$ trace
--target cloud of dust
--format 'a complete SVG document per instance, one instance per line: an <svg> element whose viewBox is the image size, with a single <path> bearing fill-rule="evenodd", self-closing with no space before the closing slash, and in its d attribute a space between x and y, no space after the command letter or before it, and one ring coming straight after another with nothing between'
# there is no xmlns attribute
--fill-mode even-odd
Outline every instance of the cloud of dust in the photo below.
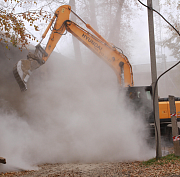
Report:
<svg viewBox="0 0 180 177"><path fill-rule="evenodd" d="M0 109L0 131L2 136L0 138L1 145L0 150L0 156L6 157L7 165L0 165L0 171L19 169L32 169L34 165L41 163L76 162L126 161L143 160L153 157L156 153L149 148L146 142L147 133L144 124L143 118L137 113L135 114L128 109L123 93L119 93L117 79L113 71L107 65L100 61L88 65L78 64L74 61L67 61L63 63L61 59L57 60L49 60L41 69L42 72L34 72L30 79L28 91L24 93L25 97L24 106L24 117L19 117L15 110L11 110L5 103Z"/></svg>

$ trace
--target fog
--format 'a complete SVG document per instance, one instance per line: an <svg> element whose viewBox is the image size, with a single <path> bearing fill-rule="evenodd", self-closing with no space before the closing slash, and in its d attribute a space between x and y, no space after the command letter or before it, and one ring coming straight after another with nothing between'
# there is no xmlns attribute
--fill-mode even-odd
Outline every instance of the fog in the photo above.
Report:
<svg viewBox="0 0 180 177"><path fill-rule="evenodd" d="M5 64L1 64L1 75L0 80L8 77L8 81L2 82L0 90L1 95L0 100L0 130L1 134L0 139L0 156L6 158L7 165L0 164L0 171L25 170L38 169L37 164L52 163L86 163L109 162L124 162L140 160L146 160L155 156L155 150L150 148L147 143L148 131L147 132L145 121L140 112L135 112L131 109L131 105L128 101L123 92L120 92L115 73L101 60L81 46L83 59L82 63L77 62L78 60L74 58L72 39L72 35L68 33L67 35L62 37L55 50L63 54L69 58L66 58L59 54L50 57L46 64L33 73L28 83L28 90L22 94L12 75L12 60ZM144 65L150 63L148 34L147 13L147 9L142 7L139 18L132 22L132 32L129 36L130 52L129 60L133 67L135 86L151 85L150 69L150 65ZM174 88L166 88L162 85L159 90L159 94L165 96L169 93L175 93ZM18 54L10 52L13 57L19 58ZM46 45L46 41L43 41L42 45ZM174 58L167 58L168 62ZM26 58L25 53L22 57ZM169 55L168 51L165 55ZM158 74L163 72L161 70Z"/></svg>
<svg viewBox="0 0 180 177"><path fill-rule="evenodd" d="M90 64L79 64L74 60L57 57L56 59L51 57L39 70L34 72L31 77L28 84L28 91L21 93L19 87L16 92L23 97L23 102L15 102L21 105L20 113L12 106L8 100L1 99L0 116L0 130L1 134L0 139L1 144L0 155L8 160L6 165L0 164L0 171L24 169L37 169L37 164L48 163L57 163L82 162L86 163L97 162L108 162L123 161L144 160L155 156L154 150L150 149L146 143L147 133L144 122L139 113L130 112L130 106L123 93L119 92L116 76L109 66L99 59L96 61L96 65ZM16 90L18 86L16 83L14 86Z"/></svg>
<svg viewBox="0 0 180 177"><path fill-rule="evenodd" d="M0 103L0 156L6 158L7 165L0 164L0 172L24 169L25 170L38 169L36 165L46 163L75 163L112 162L125 162L139 160L146 160L155 156L155 150L150 148L147 143L148 134L145 122L140 113L132 111L131 105L124 96L124 93L119 90L116 76L109 66L102 61L86 51L82 51L83 55L83 62L79 63L74 57L71 35L68 34L66 41L62 39L55 51L59 51L69 58L62 57L62 55L51 56L46 64L33 73L28 83L28 90L22 94L12 74L12 69L14 64L14 57L18 60L23 58L16 52L12 53L12 49L9 53L13 60L7 60L5 64L1 62L0 69L1 75L0 79L1 83L0 94L1 92ZM133 69L135 81L135 85L151 85L150 70L150 66L146 67L144 65L137 67L135 65L150 63L148 40L147 15L147 9L143 10L141 18L134 23L133 28L133 36L129 37L132 42L131 56L129 58L131 63L134 64ZM140 69L148 70L148 74L141 74L146 71L140 71ZM0 56L6 60L7 56ZM22 56L26 59L26 53ZM165 95L170 92L166 91Z"/></svg>

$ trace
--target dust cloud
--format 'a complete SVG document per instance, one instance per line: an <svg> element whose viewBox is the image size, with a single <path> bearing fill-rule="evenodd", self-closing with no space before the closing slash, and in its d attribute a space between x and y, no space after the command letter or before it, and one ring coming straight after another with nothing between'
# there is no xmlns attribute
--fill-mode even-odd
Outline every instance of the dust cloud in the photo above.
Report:
<svg viewBox="0 0 180 177"><path fill-rule="evenodd" d="M6 165L0 164L0 171L24 169L36 169L37 164L44 163L55 163L82 162L86 163L107 161L111 162L122 161L145 160L154 156L155 154L154 150L150 149L146 143L147 131L145 127L144 121L138 113L135 114L128 109L129 105L124 97L124 93L120 93L118 88L117 79L113 71L99 59L89 64L79 64L73 60L62 60L61 58L57 59L49 59L45 65L33 73L28 84L28 90L23 95L23 104L21 107L23 113L21 115L14 109L5 100L1 100L0 115L0 133L1 131L0 141L1 145L0 150L0 155L8 160Z"/></svg>

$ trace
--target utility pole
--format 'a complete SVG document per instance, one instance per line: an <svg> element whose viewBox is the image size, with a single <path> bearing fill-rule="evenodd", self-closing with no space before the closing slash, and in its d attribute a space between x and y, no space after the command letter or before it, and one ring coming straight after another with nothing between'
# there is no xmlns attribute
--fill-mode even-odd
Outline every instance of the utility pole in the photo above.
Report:
<svg viewBox="0 0 180 177"><path fill-rule="evenodd" d="M160 122L159 117L159 112L158 95L158 90L157 86L155 89L155 83L157 79L157 75L156 60L155 46L154 33L153 13L152 6L152 0L147 0L148 12L148 17L149 35L150 52L151 64L151 68L152 86L153 99L154 106L153 104L155 119L155 129L156 147L156 158L160 158L162 157L161 142Z"/></svg>

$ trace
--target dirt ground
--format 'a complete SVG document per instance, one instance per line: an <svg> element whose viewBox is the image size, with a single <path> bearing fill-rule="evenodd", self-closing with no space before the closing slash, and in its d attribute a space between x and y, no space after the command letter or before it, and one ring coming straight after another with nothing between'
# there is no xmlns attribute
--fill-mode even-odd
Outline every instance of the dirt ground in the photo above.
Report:
<svg viewBox="0 0 180 177"><path fill-rule="evenodd" d="M141 162L132 162L130 163L100 163L94 164L96 163L90 164L47 164L41 165L39 166L39 170L35 171L24 171L5 173L0 174L0 176L15 177L21 176L24 177L55 177L59 176L66 177L105 177L113 177L117 176L136 177L140 176L145 177L156 176L175 177L180 176L180 163L172 164L160 165L152 166L146 167L148 166L142 166Z"/></svg>
<svg viewBox="0 0 180 177"><path fill-rule="evenodd" d="M129 177L150 177L154 176L173 177L180 177L180 161L177 160L176 162L156 165L152 165L148 166L141 164L143 163L138 161L132 162L122 162L110 163L106 162L102 163L91 163L87 164L83 163L71 163L65 164L61 163L53 164L48 164L38 165L39 169L38 170L26 171L21 171L4 173L0 173L0 176L15 177L55 177L59 176L66 177L116 177L120 176ZM168 151L173 154L173 149L172 148Z"/></svg>

